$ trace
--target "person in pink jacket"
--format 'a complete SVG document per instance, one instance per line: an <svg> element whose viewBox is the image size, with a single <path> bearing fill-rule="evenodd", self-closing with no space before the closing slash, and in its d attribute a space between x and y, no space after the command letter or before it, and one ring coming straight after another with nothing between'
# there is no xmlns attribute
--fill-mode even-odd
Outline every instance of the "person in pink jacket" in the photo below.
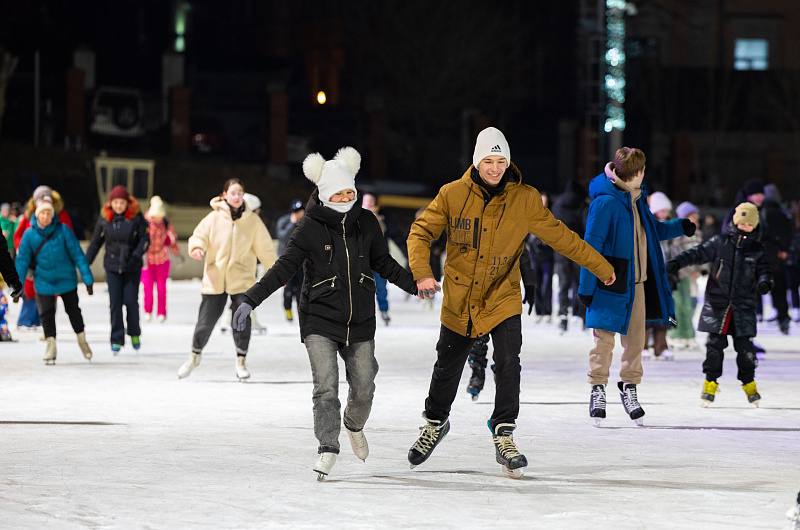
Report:
<svg viewBox="0 0 800 530"><path fill-rule="evenodd" d="M158 298L157 311L157 319L160 323L166 320L167 300L167 291L166 286L170 271L170 250L174 256L180 256L180 251L177 245L177 237L173 227L168 221L163 201L159 196L153 196L150 201L150 205L145 217L148 223L148 230L150 241L150 245L145 257L145 266L142 270L141 281L144 292L144 303L145 321L151 321L154 303L153 288L155 284Z"/></svg>

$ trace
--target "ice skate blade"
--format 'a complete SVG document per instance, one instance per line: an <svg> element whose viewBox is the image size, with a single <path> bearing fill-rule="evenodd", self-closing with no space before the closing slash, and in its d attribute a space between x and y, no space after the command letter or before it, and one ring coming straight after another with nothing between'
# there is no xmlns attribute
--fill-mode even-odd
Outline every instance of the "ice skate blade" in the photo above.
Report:
<svg viewBox="0 0 800 530"><path fill-rule="evenodd" d="M605 418L601 418L597 417L596 418L592 418L593 422L593 425L596 427L602 427Z"/></svg>
<svg viewBox="0 0 800 530"><path fill-rule="evenodd" d="M705 400L701 400L700 406L703 408L709 408L713 402Z"/></svg>
<svg viewBox="0 0 800 530"><path fill-rule="evenodd" d="M319 482L323 482L327 476L327 474L316 470L315 471L317 474L317 481Z"/></svg>
<svg viewBox="0 0 800 530"><path fill-rule="evenodd" d="M55 364L55 360L45 360L44 363L47 366L54 366Z"/></svg>
<svg viewBox="0 0 800 530"><path fill-rule="evenodd" d="M510 469L506 466L502 466L504 474L509 478L516 479L521 479L524 474L524 468Z"/></svg>
<svg viewBox="0 0 800 530"><path fill-rule="evenodd" d="M478 394L474 394L470 393L471 399L471 401L475 402L476 401L479 399L479 395Z"/></svg>
<svg viewBox="0 0 800 530"><path fill-rule="evenodd" d="M644 426L644 422L643 417L641 418L637 418L633 420L636 425L640 427Z"/></svg>
<svg viewBox="0 0 800 530"><path fill-rule="evenodd" d="M760 406L760 401L757 401L750 403L753 408L759 408Z"/></svg>
<svg viewBox="0 0 800 530"><path fill-rule="evenodd" d="M409 468L412 470L416 468L418 466L414 464L409 464Z"/></svg>

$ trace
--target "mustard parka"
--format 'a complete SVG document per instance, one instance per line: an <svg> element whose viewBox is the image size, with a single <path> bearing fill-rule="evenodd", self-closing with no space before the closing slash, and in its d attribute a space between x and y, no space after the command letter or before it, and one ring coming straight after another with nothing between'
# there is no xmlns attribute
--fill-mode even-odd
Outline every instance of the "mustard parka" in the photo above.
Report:
<svg viewBox="0 0 800 530"><path fill-rule="evenodd" d="M512 163L505 174L506 183L503 191L491 198L473 179L474 166L470 166L460 179L445 185L412 226L407 242L410 267L415 280L433 277L429 262L430 246L447 229L447 252L443 284L444 297L440 321L447 328L463 336L474 337L485 335L503 321L522 312L519 261L525 238L530 233L538 237L557 252L581 265L603 281L610 279L614 269L599 253L552 215L548 208L543 206L540 193L531 186L523 184L520 170Z"/></svg>

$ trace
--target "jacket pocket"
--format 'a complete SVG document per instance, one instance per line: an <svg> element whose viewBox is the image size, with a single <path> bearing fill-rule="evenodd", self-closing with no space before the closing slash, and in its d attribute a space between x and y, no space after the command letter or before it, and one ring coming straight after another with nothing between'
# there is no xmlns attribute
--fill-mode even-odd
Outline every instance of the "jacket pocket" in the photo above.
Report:
<svg viewBox="0 0 800 530"><path fill-rule="evenodd" d="M376 285L373 276L362 273L360 275L358 282L362 287L372 292L376 292Z"/></svg>
<svg viewBox="0 0 800 530"><path fill-rule="evenodd" d="M627 292L628 286L629 260L624 258L609 256L603 256L613 267L616 280L613 284L606 286L603 282L598 279L597 288L618 294L623 294Z"/></svg>

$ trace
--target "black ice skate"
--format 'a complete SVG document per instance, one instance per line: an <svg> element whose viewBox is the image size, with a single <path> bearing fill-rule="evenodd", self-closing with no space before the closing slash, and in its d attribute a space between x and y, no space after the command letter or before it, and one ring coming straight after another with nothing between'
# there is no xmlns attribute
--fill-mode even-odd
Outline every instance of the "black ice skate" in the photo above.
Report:
<svg viewBox="0 0 800 530"><path fill-rule="evenodd" d="M449 419L442 421L429 419L423 414L426 424L420 427L420 434L417 440L408 452L408 459L411 469L425 462L430 456L435 448L447 434L450 428Z"/></svg>
<svg viewBox="0 0 800 530"><path fill-rule="evenodd" d="M606 404L607 402L606 398L605 385L593 385L591 390L589 408L590 416L593 420L595 426L599 426L606 417Z"/></svg>
<svg viewBox="0 0 800 530"><path fill-rule="evenodd" d="M621 400L626 412L637 425L642 426L645 413L638 401L637 392L637 388L635 384L626 384L620 381L617 385L620 393Z"/></svg>
<svg viewBox="0 0 800 530"><path fill-rule="evenodd" d="M504 472L508 477L518 479L523 476L524 469L528 464L526 457L519 452L513 439L513 432L516 425L509 423L502 423L495 426L493 432L493 441L496 451L496 460L503 468ZM491 431L492 425L490 419L487 423Z"/></svg>

